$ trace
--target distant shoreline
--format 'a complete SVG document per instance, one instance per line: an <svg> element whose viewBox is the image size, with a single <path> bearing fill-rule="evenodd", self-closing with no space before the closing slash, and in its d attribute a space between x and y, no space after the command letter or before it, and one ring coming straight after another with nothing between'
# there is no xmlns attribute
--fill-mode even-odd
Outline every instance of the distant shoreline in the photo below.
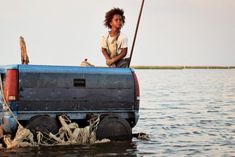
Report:
<svg viewBox="0 0 235 157"><path fill-rule="evenodd" d="M187 69L235 69L235 66L131 66L132 68L137 69L171 69L175 70L173 69L177 70L178 68L178 70Z"/></svg>

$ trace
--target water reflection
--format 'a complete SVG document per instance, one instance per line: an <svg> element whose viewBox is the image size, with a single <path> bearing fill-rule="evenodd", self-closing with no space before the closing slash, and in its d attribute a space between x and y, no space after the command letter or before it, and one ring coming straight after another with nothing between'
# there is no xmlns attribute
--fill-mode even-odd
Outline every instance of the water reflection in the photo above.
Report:
<svg viewBox="0 0 235 157"><path fill-rule="evenodd" d="M20 148L16 149L8 150L7 149L1 150L0 155L2 157L20 157L18 156L27 157L37 156L42 157L52 156L61 157L73 157L82 156L91 157L95 156L96 157L115 156L136 157L137 155L137 147L135 143L133 142L113 142L109 143L92 145L83 145L63 146L57 146L45 147L45 146L30 148Z"/></svg>

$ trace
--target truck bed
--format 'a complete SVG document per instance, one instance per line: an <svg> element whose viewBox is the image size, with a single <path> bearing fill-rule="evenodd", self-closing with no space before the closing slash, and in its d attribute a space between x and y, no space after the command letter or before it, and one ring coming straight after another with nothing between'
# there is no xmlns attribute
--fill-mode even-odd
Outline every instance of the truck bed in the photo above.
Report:
<svg viewBox="0 0 235 157"><path fill-rule="evenodd" d="M115 113L126 119L133 128L137 122L139 106L138 102L136 102L135 97L133 70L129 68L108 68L96 67L62 66L32 65L16 65L3 68L0 68L0 72L2 73L8 69L14 69L18 70L18 98L16 102L16 108L17 118L21 121L27 121L33 116L46 114L51 116L55 116L61 114L67 114L70 118L77 121L86 119L87 114L102 114Z"/></svg>

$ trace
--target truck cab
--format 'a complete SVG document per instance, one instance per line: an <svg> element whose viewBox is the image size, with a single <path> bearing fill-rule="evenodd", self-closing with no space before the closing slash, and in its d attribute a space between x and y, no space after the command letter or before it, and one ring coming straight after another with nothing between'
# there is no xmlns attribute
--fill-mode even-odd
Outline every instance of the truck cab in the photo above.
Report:
<svg viewBox="0 0 235 157"><path fill-rule="evenodd" d="M86 121L86 117L90 114L96 114L103 115L114 114L128 122L131 128L135 126L139 117L139 84L134 70L130 68L116 68L94 67L66 66L38 65L9 65L9 66L0 66L1 81L2 87L0 97L0 123L4 130L4 132L14 132L17 127L17 124L9 112L5 107L3 96L6 102L10 107L12 111L22 125L26 126L31 118L40 115L48 115L51 117L55 117L62 114L68 115L71 120L76 122L80 125L83 125Z"/></svg>

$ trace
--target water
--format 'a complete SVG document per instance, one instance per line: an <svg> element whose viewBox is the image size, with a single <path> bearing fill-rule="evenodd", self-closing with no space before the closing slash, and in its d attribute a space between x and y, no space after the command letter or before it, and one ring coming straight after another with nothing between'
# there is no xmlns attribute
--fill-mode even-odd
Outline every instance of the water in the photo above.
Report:
<svg viewBox="0 0 235 157"><path fill-rule="evenodd" d="M137 141L137 150L142 154L148 154L152 156L231 156L235 156L235 70L159 70L151 71L138 71L138 75L140 79L142 95L141 110L141 118L135 130L139 131L144 130L152 136L151 141L147 142Z"/></svg>
<svg viewBox="0 0 235 157"><path fill-rule="evenodd" d="M134 156L195 156L235 156L235 70L136 70L141 89L141 99L140 118L138 123L132 132L144 132L150 134L150 141L145 141L134 139L132 143L126 142L115 142L106 144L77 146L61 146L51 147L29 148L24 148L9 150L1 150L0 156L8 156L12 157L17 156L55 156L59 157L94 156Z"/></svg>

